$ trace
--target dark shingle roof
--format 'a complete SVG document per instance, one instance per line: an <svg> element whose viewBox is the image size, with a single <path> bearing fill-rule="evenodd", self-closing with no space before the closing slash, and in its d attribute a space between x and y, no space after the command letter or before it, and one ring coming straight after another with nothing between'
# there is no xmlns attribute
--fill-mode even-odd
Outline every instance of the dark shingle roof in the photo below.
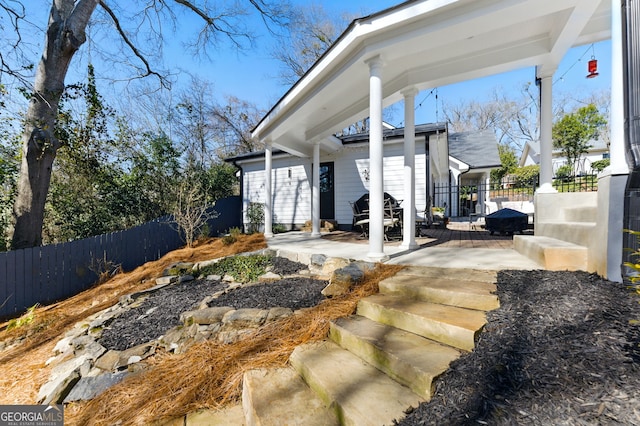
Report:
<svg viewBox="0 0 640 426"><path fill-rule="evenodd" d="M498 145L494 133L489 130L469 132L450 133L448 138L449 148L449 155L469 165L471 169L495 167L500 167L501 163L498 150Z"/></svg>

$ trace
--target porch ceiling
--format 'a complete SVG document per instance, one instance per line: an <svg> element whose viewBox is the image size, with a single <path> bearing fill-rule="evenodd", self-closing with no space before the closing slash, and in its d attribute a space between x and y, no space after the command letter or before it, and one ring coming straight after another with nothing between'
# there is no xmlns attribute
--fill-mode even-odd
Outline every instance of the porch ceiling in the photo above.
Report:
<svg viewBox="0 0 640 426"><path fill-rule="evenodd" d="M402 99L402 90L412 87L422 90L526 67L538 66L538 76L551 75L570 47L610 38L611 0L412 0L373 15L354 21L327 53L289 91L262 120L254 130L253 135L263 141L271 141L274 146L296 155L311 156L313 142L320 142L322 150L334 150L338 148L330 136L345 127L369 115L369 68L366 61L377 56L383 61L382 79L384 103L389 105Z"/></svg>

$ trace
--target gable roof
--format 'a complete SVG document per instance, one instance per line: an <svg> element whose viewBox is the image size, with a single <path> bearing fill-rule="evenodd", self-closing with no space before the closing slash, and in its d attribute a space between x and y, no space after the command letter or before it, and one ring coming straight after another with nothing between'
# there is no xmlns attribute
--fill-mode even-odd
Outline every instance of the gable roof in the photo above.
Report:
<svg viewBox="0 0 640 426"><path fill-rule="evenodd" d="M525 145L519 160L519 166L521 167L525 165L528 158L536 164L539 164L540 160L540 144L539 139L535 141L528 141ZM605 140L599 138L597 139L593 139L589 141L590 148L586 152L591 153L605 152L609 151L609 146ZM554 148L552 152L554 157L563 156L562 149Z"/></svg>
<svg viewBox="0 0 640 426"><path fill-rule="evenodd" d="M475 132L469 132L451 133L448 138L449 146L449 155L467 164L472 169L500 167L501 163L498 150L498 146L496 138L493 132L489 130Z"/></svg>
<svg viewBox="0 0 640 426"><path fill-rule="evenodd" d="M320 142L323 149L334 149L333 144L323 142L341 129L369 115L369 62L378 58L382 63L382 95L385 106L402 99L404 89L423 90L527 67L537 67L538 76L551 76L570 47L611 38L611 0L411 0L378 13L354 21L333 45L273 107L252 132L252 136L262 141L269 141L275 147L299 156L311 156L314 143Z"/></svg>

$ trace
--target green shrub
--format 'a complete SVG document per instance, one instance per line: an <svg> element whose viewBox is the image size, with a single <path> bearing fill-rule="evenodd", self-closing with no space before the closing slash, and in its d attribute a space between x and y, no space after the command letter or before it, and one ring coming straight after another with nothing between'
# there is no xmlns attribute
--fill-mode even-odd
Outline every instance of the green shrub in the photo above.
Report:
<svg viewBox="0 0 640 426"><path fill-rule="evenodd" d="M601 172L607 167L610 165L610 159L606 158L607 159L598 160L591 163L591 167L592 169L598 171L596 172Z"/></svg>
<svg viewBox="0 0 640 426"><path fill-rule="evenodd" d="M222 241L223 245L230 245L236 242L238 238L238 237L242 232L240 228L234 227L235 228L230 228L228 234L223 237L222 236Z"/></svg>
<svg viewBox="0 0 640 426"><path fill-rule="evenodd" d="M10 320L6 326L6 330L8 331L15 328L19 328L26 325L32 323L35 318L35 310L40 304L36 304L26 310L28 311L25 314L18 318Z"/></svg>
<svg viewBox="0 0 640 426"><path fill-rule="evenodd" d="M561 166L557 169L557 170L555 175L557 179L560 179L566 182L571 180L573 176L573 169L570 165L566 164Z"/></svg>
<svg viewBox="0 0 640 426"><path fill-rule="evenodd" d="M251 234L259 232L260 227L264 222L264 204L256 202L250 202L247 210L247 214L249 221L249 226L248 233Z"/></svg>
<svg viewBox="0 0 640 426"><path fill-rule="evenodd" d="M273 224L272 225L272 231L274 234L287 232L287 227L286 229L285 225L279 223L275 223Z"/></svg>
<svg viewBox="0 0 640 426"><path fill-rule="evenodd" d="M538 165L530 165L528 166L520 167L516 169L513 173L515 180L516 187L523 187L530 186L534 184L539 173L540 169Z"/></svg>
<svg viewBox="0 0 640 426"><path fill-rule="evenodd" d="M237 282L245 283L255 281L266 272L266 268L271 262L271 256L263 255L251 255L247 256L234 256L223 259L216 263L205 267L200 272L200 276L213 275L218 275L223 276L227 274L233 276Z"/></svg>

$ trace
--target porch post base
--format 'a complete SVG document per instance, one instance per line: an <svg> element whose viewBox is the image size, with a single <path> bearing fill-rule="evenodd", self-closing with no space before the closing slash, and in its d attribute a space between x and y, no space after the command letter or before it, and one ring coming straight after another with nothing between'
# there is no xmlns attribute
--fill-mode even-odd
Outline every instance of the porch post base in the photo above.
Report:
<svg viewBox="0 0 640 426"><path fill-rule="evenodd" d="M558 191L553 187L551 183L543 183L536 191L536 193L546 193L544 194L558 193Z"/></svg>
<svg viewBox="0 0 640 426"><path fill-rule="evenodd" d="M390 257L383 252L381 253L368 253L367 256L368 259L374 262L386 262L389 258Z"/></svg>
<svg viewBox="0 0 640 426"><path fill-rule="evenodd" d="M419 248L420 246L415 242L411 242L407 243L402 243L399 247L404 250L414 250Z"/></svg>

